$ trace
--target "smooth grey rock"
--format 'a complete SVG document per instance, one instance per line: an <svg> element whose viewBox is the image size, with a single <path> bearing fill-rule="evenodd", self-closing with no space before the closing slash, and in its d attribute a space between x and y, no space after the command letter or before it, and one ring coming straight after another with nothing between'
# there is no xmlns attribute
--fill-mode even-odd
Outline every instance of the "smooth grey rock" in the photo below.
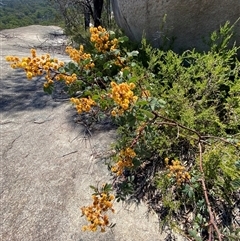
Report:
<svg viewBox="0 0 240 241"><path fill-rule="evenodd" d="M211 33L216 30L228 20L233 25L240 16L240 0L137 0L112 0L114 14L117 23L125 32L125 34L135 41L141 41L143 33L153 46L158 47L164 44L165 40L169 45L172 38L175 38L173 49L179 51L194 48L198 50L206 50L207 46L203 42L203 38L208 38ZM236 35L234 39L239 47L240 43L240 19L235 26Z"/></svg>

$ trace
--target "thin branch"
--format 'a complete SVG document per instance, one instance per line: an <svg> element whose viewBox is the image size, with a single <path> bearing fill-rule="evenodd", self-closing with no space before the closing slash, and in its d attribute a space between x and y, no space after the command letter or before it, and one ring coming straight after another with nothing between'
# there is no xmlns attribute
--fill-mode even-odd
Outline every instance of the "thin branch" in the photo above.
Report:
<svg viewBox="0 0 240 241"><path fill-rule="evenodd" d="M166 121L165 124L175 126L179 127L177 128L181 127L181 128L189 131L196 134L200 140L201 138L201 134L195 130L187 127L173 120L168 118L161 115L155 111L153 111L153 113L155 116L160 118Z"/></svg>
<svg viewBox="0 0 240 241"><path fill-rule="evenodd" d="M164 122L157 123L160 125L164 125L175 126L178 128L178 133L180 128L190 131L198 136L199 156L199 168L202 175L201 182L202 187L204 195L204 197L208 210L210 220L209 221L209 227L208 231L209 235L209 241L212 241L214 237L213 236L213 228L217 234L218 240L222 241L222 235L215 221L215 219L209 199L208 194L207 188L206 186L204 173L203 168L203 140L201 139L211 138L215 138L230 144L233 144L223 138L219 137L209 136L201 136L201 134L195 130L187 127L173 120L163 116L154 111L151 112L156 116L151 120L151 122L157 120L155 119L160 118L164 120ZM145 126L139 131L139 133L131 145L135 144L140 137Z"/></svg>
<svg viewBox="0 0 240 241"><path fill-rule="evenodd" d="M226 143L234 146L236 147L238 146L234 143L232 143L232 142L227 140L227 139L220 137L208 135L204 136L201 136L202 139L216 139Z"/></svg>
<svg viewBox="0 0 240 241"><path fill-rule="evenodd" d="M198 143L199 149L199 165L200 171L202 175L201 182L204 194L204 196L207 206L210 220L209 227L209 241L212 241L212 227L214 228L217 234L218 238L219 241L222 241L222 235L219 230L216 224L214 216L212 210L208 195L206 186L205 181L204 173L203 168L203 164L202 166L203 160L203 158L202 153L203 155L202 144L200 140L199 141L199 145Z"/></svg>
<svg viewBox="0 0 240 241"><path fill-rule="evenodd" d="M135 137L130 146L132 148L137 142L141 136L143 131L147 125L152 123L156 120L157 116L155 116L155 117L144 124L139 131L138 135Z"/></svg>

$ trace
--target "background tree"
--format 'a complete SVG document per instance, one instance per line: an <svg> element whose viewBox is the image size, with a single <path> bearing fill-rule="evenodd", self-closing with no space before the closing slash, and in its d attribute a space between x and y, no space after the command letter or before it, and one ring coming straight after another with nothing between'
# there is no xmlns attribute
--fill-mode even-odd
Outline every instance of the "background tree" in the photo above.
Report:
<svg viewBox="0 0 240 241"><path fill-rule="evenodd" d="M94 26L97 27L100 25L101 25L101 17L103 4L103 0L93 0L94 10L93 18L94 22Z"/></svg>
<svg viewBox="0 0 240 241"><path fill-rule="evenodd" d="M33 0L13 0L9 1L5 0L0 3L0 30L7 29L15 28L34 24L47 25L52 25L63 26L63 19L57 10L55 3L54 4L50 4L49 0L41 0L37 1Z"/></svg>
<svg viewBox="0 0 240 241"><path fill-rule="evenodd" d="M84 30L88 29L92 25L96 27L100 25L105 27L110 28L112 23L111 18L111 9L110 0L48 0L52 3L58 8L58 10L64 18L65 24L65 28L66 34L72 36L74 41L78 42L85 43L85 38L87 34Z"/></svg>

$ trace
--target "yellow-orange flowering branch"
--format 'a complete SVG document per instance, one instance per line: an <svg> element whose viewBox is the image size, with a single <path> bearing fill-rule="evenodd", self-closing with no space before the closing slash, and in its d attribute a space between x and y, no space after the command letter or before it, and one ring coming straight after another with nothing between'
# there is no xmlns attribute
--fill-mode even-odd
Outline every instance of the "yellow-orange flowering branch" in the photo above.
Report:
<svg viewBox="0 0 240 241"><path fill-rule="evenodd" d="M95 47L98 51L103 53L107 51L111 51L116 49L118 45L118 39L114 38L113 40L110 40L110 36L109 32L106 31L106 29L100 26L98 27L91 27L90 30L91 35L90 39L95 45Z"/></svg>
<svg viewBox="0 0 240 241"><path fill-rule="evenodd" d="M111 113L113 116L120 115L129 108L132 103L137 102L135 101L139 98L136 96L135 96L132 90L135 88L135 84L133 83L127 84L129 83L124 83L118 84L114 82L111 82L111 86L112 88L111 92L111 96L115 103L119 105L121 109L117 108L113 109L112 113Z"/></svg>
<svg viewBox="0 0 240 241"><path fill-rule="evenodd" d="M83 226L83 231L96 231L99 226L101 230L101 232L105 232L106 227L108 227L109 223L109 219L107 215L106 216L106 212L110 210L110 211L114 212L113 205L114 195L103 192L101 193L92 195L93 203L92 205L86 207L82 207L81 209L82 213L90 223L91 224Z"/></svg>
<svg viewBox="0 0 240 241"><path fill-rule="evenodd" d="M131 148L129 147L125 149L120 151L119 155L118 155L116 164L111 168L111 171L117 174L117 176L123 175L122 174L125 168L130 168L134 166L132 161L133 159L136 155L135 151Z"/></svg>
<svg viewBox="0 0 240 241"><path fill-rule="evenodd" d="M79 114L83 112L89 112L91 109L91 107L96 105L95 101L93 100L89 97L90 98L71 98L70 100L74 105L75 103L76 109Z"/></svg>

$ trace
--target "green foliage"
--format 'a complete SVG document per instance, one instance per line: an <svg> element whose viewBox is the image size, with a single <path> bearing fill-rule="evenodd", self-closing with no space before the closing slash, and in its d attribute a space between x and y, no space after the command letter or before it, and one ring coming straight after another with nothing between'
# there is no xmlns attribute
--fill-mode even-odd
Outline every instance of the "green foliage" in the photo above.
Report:
<svg viewBox="0 0 240 241"><path fill-rule="evenodd" d="M97 33L89 46L90 56L86 56L79 61L74 60L61 67L54 75L63 74L68 77L74 74L78 76L77 80L67 84L70 95L80 97L71 99L80 114L79 108L86 107L93 100L97 103L89 112L89 121L98 120L100 115L111 116L113 122L117 127L118 138L114 147L115 153L108 164L113 176L113 185L105 186L107 193L112 187L115 191L117 201L124 200L137 200L148 199L148 203L159 215L162 227L167 225L186 236L191 240L237 240L236 216L233 211L239 202L240 180L240 63L237 57L238 46L228 46L232 35L231 28L228 23L220 29L219 33L213 33L211 37L211 51L202 53L192 50L186 51L180 55L170 50L166 51L151 48L144 39L139 49L134 49L126 37L117 37L117 45L110 49L108 44L115 39L116 35L110 31L107 40L100 37L106 36L106 32L98 29ZM89 64L93 64L91 68L86 68ZM79 101L83 99L85 104Z"/></svg>
<svg viewBox="0 0 240 241"><path fill-rule="evenodd" d="M62 18L54 6L50 4L48 0L41 0L37 1L33 0L27 0L23 1L15 0L9 1L4 1L0 7L0 30L14 28L31 25L37 24L42 25L55 25L62 26L63 23Z"/></svg>
<svg viewBox="0 0 240 241"><path fill-rule="evenodd" d="M223 208L230 219L234 219L231 212L232 206L237 204L237 199L240 188L239 183L240 172L238 167L240 152L238 145L239 141L240 97L239 89L240 79L240 66L236 56L239 49L235 45L230 49L226 47L232 34L226 30L230 27L226 24L221 29L220 34L225 35L216 38L217 44L213 46L212 50L206 53L199 53L194 51L187 51L180 55L170 50L165 52L151 47L143 43L138 60L131 70L131 75L125 75L118 81L133 81L139 86L141 90L146 89L151 92L151 97L138 101L129 113L114 120L119 126L119 139L116 146L117 150L129 145L134 146L138 159L132 170L126 171L125 176L134 175L136 180L131 183L135 188L135 195L131 191L126 193L127 189L123 188L119 195L129 195L137 197L139 185L144 185L145 179L136 178L142 170L140 166L149 162L160 170L154 180L161 198L158 205L162 205L162 224L167 224L173 227L175 222L187 223L182 230L194 240L207 240L208 232L209 213L202 185L200 180L204 178L214 214L219 215L220 231L221 227L232 228L225 223L229 222L221 217ZM184 162L192 176L190 182L178 187L167 177L163 162L164 157L178 158ZM202 153L203 157L199 162L198 142L202 142L203 149ZM137 135L135 131L142 123L146 124L141 134ZM200 161L204 171L200 172ZM218 237L217 231L213 236ZM191 214L191 218L185 213ZM216 33L212 37L213 41Z"/></svg>

